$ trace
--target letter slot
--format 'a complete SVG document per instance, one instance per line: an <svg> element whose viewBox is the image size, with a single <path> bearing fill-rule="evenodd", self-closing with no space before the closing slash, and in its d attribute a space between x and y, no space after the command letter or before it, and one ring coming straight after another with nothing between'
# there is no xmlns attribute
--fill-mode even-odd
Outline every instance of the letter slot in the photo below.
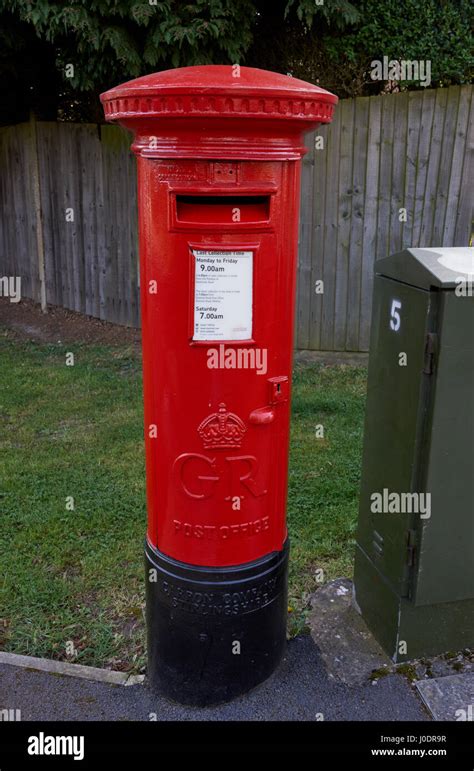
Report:
<svg viewBox="0 0 474 771"><path fill-rule="evenodd" d="M270 195L188 195L176 194L176 223L195 225L220 225L237 226L241 224L265 224L270 222Z"/></svg>

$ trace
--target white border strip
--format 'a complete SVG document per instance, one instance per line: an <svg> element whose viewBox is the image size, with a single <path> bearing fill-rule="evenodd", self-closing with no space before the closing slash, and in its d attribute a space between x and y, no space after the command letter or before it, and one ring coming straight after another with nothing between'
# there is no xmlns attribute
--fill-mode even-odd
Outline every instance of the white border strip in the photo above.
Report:
<svg viewBox="0 0 474 771"><path fill-rule="evenodd" d="M25 668L33 670L96 681L106 683L126 686L142 684L144 680L145 675L130 675L127 673L87 666L66 662L28 656L0 651L0 665L3 664Z"/></svg>

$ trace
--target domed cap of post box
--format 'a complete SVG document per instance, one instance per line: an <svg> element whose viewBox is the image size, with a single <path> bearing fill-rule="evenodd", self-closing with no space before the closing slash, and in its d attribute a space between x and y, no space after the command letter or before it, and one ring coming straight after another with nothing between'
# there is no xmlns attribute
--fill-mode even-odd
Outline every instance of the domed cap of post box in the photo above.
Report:
<svg viewBox="0 0 474 771"><path fill-rule="evenodd" d="M219 157L245 159L298 159L305 151L302 139L304 133L332 119L337 97L324 89L301 80L273 72L236 65L203 65L163 71L138 78L118 86L100 95L107 121L116 121L133 131L135 138L132 148L137 154L150 157L214 158Z"/></svg>

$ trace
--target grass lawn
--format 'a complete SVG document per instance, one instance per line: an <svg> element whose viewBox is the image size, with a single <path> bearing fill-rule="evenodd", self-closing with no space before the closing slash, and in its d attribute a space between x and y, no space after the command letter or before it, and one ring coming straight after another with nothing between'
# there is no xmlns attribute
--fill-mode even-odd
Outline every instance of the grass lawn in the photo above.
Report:
<svg viewBox="0 0 474 771"><path fill-rule="evenodd" d="M0 341L0 649L137 672L144 668L144 584L142 555L146 516L140 360L131 347L82 344L54 345L13 341L4 336ZM295 369L288 516L292 548L290 582L290 632L294 634L304 628L308 594L318 586L318 570L324 570L324 579L351 574L354 531L356 520L366 374L365 369L300 365ZM75 366L66 366L66 352L74 351ZM317 438L316 425L324 425L324 438Z"/></svg>

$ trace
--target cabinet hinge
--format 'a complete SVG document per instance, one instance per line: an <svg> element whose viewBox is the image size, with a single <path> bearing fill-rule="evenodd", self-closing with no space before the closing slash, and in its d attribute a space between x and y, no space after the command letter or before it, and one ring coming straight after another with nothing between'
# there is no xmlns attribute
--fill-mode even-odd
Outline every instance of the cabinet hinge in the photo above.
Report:
<svg viewBox="0 0 474 771"><path fill-rule="evenodd" d="M432 374L434 370L435 362L435 358L437 350L438 337L436 333L431 333L431 332L426 335L425 344L424 359L424 363L423 372L426 374Z"/></svg>
<svg viewBox="0 0 474 771"><path fill-rule="evenodd" d="M409 567L413 567L415 563L416 545L416 531L412 529L407 531L407 564Z"/></svg>

